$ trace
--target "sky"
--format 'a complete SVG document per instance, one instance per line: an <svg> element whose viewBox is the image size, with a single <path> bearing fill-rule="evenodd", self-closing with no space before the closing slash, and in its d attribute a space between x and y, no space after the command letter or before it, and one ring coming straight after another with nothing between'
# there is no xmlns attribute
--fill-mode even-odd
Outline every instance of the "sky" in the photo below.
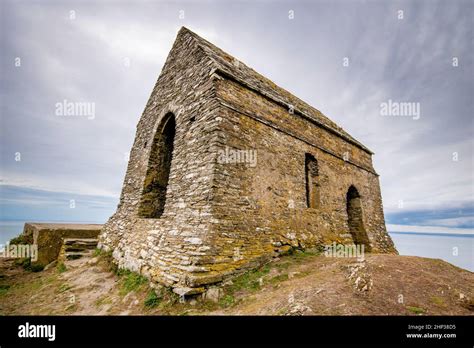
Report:
<svg viewBox="0 0 474 348"><path fill-rule="evenodd" d="M0 131L0 220L72 221L105 222L116 208L137 123L180 27L186 26L319 110L372 150L375 170L379 173L387 225L390 231L434 231L452 233L474 233L474 146L473 142L474 90L474 1L361 1L353 0L319 1L132 1L3 1L0 5L1 126ZM93 106L93 112L80 116L69 116L57 110L64 100ZM384 113L381 106L408 103L414 108L404 116L391 109L391 116Z"/></svg>

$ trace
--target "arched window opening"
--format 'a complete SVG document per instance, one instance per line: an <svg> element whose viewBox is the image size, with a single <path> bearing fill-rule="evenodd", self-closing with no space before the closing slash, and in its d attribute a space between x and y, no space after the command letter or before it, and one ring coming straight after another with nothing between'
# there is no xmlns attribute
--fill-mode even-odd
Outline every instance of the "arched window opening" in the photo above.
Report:
<svg viewBox="0 0 474 348"><path fill-rule="evenodd" d="M145 178L139 210L139 216L146 218L159 218L163 213L166 200L166 195L172 159L176 124L174 115L170 113L165 116L160 125L157 129L154 137L149 158L148 166Z"/></svg>
<svg viewBox="0 0 474 348"><path fill-rule="evenodd" d="M305 154L305 170L306 192L306 200L308 208L319 208L320 204L320 197L319 176L319 172L317 160L310 154Z"/></svg>
<svg viewBox="0 0 474 348"><path fill-rule="evenodd" d="M368 252L370 251L370 245L369 241L368 236L365 230L363 219L361 200L360 196L357 189L353 186L350 186L349 190L348 190L346 199L347 209L348 223L349 229L355 244L358 245L364 245L364 250Z"/></svg>

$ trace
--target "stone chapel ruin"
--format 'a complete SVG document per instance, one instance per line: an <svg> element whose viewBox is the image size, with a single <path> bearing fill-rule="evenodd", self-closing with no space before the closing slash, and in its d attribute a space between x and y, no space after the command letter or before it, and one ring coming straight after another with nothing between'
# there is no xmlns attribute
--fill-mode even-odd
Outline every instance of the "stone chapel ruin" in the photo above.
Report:
<svg viewBox="0 0 474 348"><path fill-rule="evenodd" d="M372 165L372 152L321 113L188 29L181 28L139 122L117 210L104 227L99 237L99 247L113 251L113 257L120 267L140 272L156 283L171 287L180 295L198 294L227 277L262 264L274 256L294 248L300 249L319 248L332 243L364 245L366 251L378 253L397 253L386 230L378 176ZM254 156L253 166L247 159Z"/></svg>

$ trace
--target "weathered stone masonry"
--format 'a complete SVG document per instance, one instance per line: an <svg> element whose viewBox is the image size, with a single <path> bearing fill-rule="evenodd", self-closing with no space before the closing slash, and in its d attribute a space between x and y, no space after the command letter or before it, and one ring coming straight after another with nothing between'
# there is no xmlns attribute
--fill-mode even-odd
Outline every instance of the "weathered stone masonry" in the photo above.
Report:
<svg viewBox="0 0 474 348"><path fill-rule="evenodd" d="M112 251L119 266L142 273L153 281L173 288L175 292L184 295L199 293L228 276L256 266L291 248L316 248L333 242L363 244L373 252L396 253L393 243L386 231L378 177L372 166L372 152L319 112L186 28L181 28L139 122L117 210L104 227L99 240L100 247ZM218 158L224 151L228 154L236 150L255 151L256 166L234 158L223 161Z"/></svg>

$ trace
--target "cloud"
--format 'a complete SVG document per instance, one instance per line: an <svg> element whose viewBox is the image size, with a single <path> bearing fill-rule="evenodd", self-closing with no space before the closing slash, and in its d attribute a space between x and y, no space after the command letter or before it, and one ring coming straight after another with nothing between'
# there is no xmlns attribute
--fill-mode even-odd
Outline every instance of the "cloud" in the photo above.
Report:
<svg viewBox="0 0 474 348"><path fill-rule="evenodd" d="M5 185L0 185L0 221L10 220L35 221L62 221L79 222L77 221L103 223L113 214L117 199L108 197L57 192Z"/></svg>
<svg viewBox="0 0 474 348"><path fill-rule="evenodd" d="M447 211L467 209L474 195L473 178L473 79L472 2L447 3L442 1L387 3L349 1L319 2L224 3L211 1L203 3L185 2L177 3L141 2L139 6L125 2L103 7L99 2L82 2L63 4L57 2L27 3L6 1L2 17L5 34L1 36L4 79L0 92L2 97L1 158L1 178L4 185L68 194L101 196L115 200L111 205L112 211L119 196L126 168L126 155L132 145L137 123L179 28L185 25L322 111L360 141L375 151L374 164L380 178L387 221L398 225L403 218L412 219L412 213L421 216L415 223L449 227L464 226L470 217L441 219ZM97 113L95 120L64 118L54 116L54 104L63 100L95 102ZM388 100L420 102L422 111L420 120L380 116L380 104ZM16 68L13 64L13 57L22 57L22 67ZM438 216L428 217L421 213L435 210ZM397 10L404 10L404 20L397 19ZM295 10L295 19L289 20L288 9ZM343 57L349 57L349 67L342 67ZM459 67L451 66L454 55L459 61ZM179 10L185 10L185 19L178 18ZM69 18L71 8L76 14L74 21ZM16 152L21 153L21 162L15 161ZM400 200L405 208L400 211ZM464 214L474 214L470 209Z"/></svg>
<svg viewBox="0 0 474 348"><path fill-rule="evenodd" d="M425 222L429 225L441 226L450 227L471 226L474 226L474 216L464 216L466 217L461 217L442 219L436 219L428 220Z"/></svg>

